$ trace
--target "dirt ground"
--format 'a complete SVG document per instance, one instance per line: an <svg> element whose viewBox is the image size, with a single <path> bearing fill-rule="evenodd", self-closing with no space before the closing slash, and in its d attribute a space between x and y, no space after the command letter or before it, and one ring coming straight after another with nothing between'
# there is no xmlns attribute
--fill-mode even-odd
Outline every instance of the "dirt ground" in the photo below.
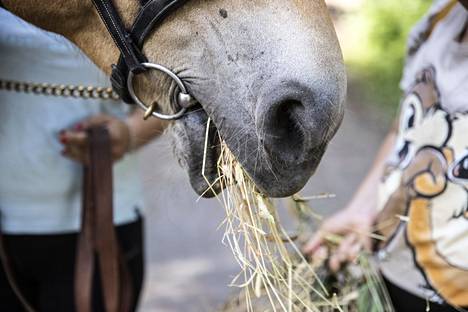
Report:
<svg viewBox="0 0 468 312"><path fill-rule="evenodd" d="M174 312L197 312L214 311L234 289L227 287L238 269L229 250L221 244L222 230L217 228L223 219L223 209L216 200L199 200L190 187L185 173L178 166L171 153L170 142L167 138L163 138L142 152L141 161L147 205L146 221L147 275L141 311ZM355 103L348 105L345 121L337 136L331 144L318 171L303 191L304 196L327 192L337 194L336 198L314 202L314 208L324 214L328 214L342 207L349 199L370 165L385 132L386 123L379 120L375 114Z"/></svg>

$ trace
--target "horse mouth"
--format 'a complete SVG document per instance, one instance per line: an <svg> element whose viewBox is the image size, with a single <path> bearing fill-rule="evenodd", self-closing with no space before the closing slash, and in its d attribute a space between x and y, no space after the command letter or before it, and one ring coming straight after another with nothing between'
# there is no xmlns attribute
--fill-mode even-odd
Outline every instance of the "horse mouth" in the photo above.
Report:
<svg viewBox="0 0 468 312"><path fill-rule="evenodd" d="M287 144L281 144L275 147L265 145L255 131L248 131L248 126L241 124L235 129L224 127L221 122L219 129L204 110L200 110L191 112L175 123L173 127L173 134L175 154L180 164L188 174L191 186L198 195L205 198L211 198L222 192L224 186L220 182L222 173L220 169L221 162L220 157L223 147L227 146L260 192L270 197L287 197L300 191L315 171L328 145L328 140L324 139L318 144L304 151L302 147L294 146L294 148ZM283 157L279 152L292 153ZM295 145L302 145L300 141ZM244 132L242 136L238 134Z"/></svg>
<svg viewBox="0 0 468 312"><path fill-rule="evenodd" d="M221 137L214 123L210 121L208 116L204 110L198 110L187 115L173 126L174 151L182 167L187 171L192 188L199 195L206 198L212 198L222 191L222 186L219 182L219 159L221 152ZM318 146L310 152L310 158L301 161L289 166L282 162L277 162L263 158L263 161L257 162L250 158L243 157L237 154L245 152L237 150L232 151L260 191L269 197L286 197L298 192L306 183L317 167L327 146L325 143ZM230 147L228 138L227 145ZM231 146L235 146L231 141Z"/></svg>
<svg viewBox="0 0 468 312"><path fill-rule="evenodd" d="M180 165L187 171L191 185L195 192L202 197L210 198L216 196L221 190L221 185L217 183L219 174L218 167L218 161L220 153L220 138L216 128L204 110L200 109L189 113L172 126L174 152L179 161Z"/></svg>

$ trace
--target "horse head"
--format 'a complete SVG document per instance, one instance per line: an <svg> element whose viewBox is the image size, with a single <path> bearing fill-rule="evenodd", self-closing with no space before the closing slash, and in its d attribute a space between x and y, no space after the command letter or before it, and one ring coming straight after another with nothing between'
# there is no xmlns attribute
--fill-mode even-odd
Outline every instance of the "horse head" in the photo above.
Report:
<svg viewBox="0 0 468 312"><path fill-rule="evenodd" d="M302 188L314 172L342 120L346 88L345 71L337 38L325 4L323 0L192 0L176 11L148 36L143 48L144 53L150 61L166 66L176 73L185 83L189 92L201 105L202 109L191 112L173 125L176 154L188 172L194 190L200 194L205 193L209 182L216 179L217 148L213 130L209 138L205 136L208 116L219 134L260 189L270 196L277 197L291 195ZM108 73L118 57L117 50L90 2L76 0L42 1L40 7L32 0L7 0L3 3L12 11L39 26L62 34L72 40L100 67ZM147 102L157 101L164 110L169 110L174 83L165 75L153 71L137 76L135 83L136 93ZM138 0L114 0L115 5L128 27L138 12ZM207 150L203 149L206 142L210 143ZM202 176L203 163L206 178Z"/></svg>

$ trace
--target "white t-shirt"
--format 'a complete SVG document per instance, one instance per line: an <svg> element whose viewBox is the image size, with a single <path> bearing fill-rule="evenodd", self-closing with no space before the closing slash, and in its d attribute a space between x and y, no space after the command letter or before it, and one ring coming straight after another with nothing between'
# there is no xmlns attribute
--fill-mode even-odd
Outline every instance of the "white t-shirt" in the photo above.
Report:
<svg viewBox="0 0 468 312"><path fill-rule="evenodd" d="M82 169L80 165L63 157L61 153L62 147L58 140L60 130L67 128L88 117L100 113L106 113L124 118L129 110L124 103L42 96L4 91L0 91L0 209L2 230L7 233L24 234L47 234L77 231L79 227L81 206L81 179ZM61 36L38 29L3 9L0 9L0 78L11 80L54 83L61 84L108 86L108 79L78 48ZM129 155L114 166L114 190L115 224L133 222L137 217L136 209L142 207L140 186L135 155Z"/></svg>
<svg viewBox="0 0 468 312"><path fill-rule="evenodd" d="M401 85L406 94L401 106L399 131L395 147L388 161L382 180L380 196L378 227L387 240L381 243L380 262L383 274L393 283L414 294L432 301L448 303L455 306L468 307L468 90L468 43L459 43L459 38L467 24L468 12L456 1L436 1L430 14L416 27L411 36L408 60ZM441 20L435 24L437 17Z"/></svg>

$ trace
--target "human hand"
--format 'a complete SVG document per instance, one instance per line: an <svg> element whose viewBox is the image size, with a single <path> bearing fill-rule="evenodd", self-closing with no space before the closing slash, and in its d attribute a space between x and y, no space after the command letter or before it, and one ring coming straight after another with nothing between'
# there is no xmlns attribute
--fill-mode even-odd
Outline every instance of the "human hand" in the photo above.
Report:
<svg viewBox="0 0 468 312"><path fill-rule="evenodd" d="M97 115L83 121L76 125L71 129L65 129L60 133L59 138L64 147L62 154L66 157L84 164L87 162L87 134L86 130L94 126L104 126L108 129L111 141L112 151L112 156L114 161L120 160L131 147L131 137L130 130L126 122L115 117L101 114L102 115Z"/></svg>
<svg viewBox="0 0 468 312"><path fill-rule="evenodd" d="M393 128L388 134L380 148L373 165L348 206L343 210L326 219L317 233L309 241L305 246L303 250L304 254L314 258L313 260L317 260L317 258L329 258L328 264L333 271L339 270L342 264L350 261L354 261L362 249L371 250L373 244L372 240L374 225L377 220L378 195L378 186L385 168L386 160L396 144L397 134L396 128ZM342 237L335 248L328 249L330 240L328 239L329 235Z"/></svg>
<svg viewBox="0 0 468 312"><path fill-rule="evenodd" d="M375 214L370 212L363 212L347 208L333 215L324 221L319 230L309 241L305 246L303 250L304 254L314 259L321 258L328 258L328 265L333 272L337 272L343 264L355 261L362 250L371 250L372 246L371 234L375 218ZM336 248L331 249L329 244L331 240L338 245ZM338 241L335 239L337 236L342 238Z"/></svg>

